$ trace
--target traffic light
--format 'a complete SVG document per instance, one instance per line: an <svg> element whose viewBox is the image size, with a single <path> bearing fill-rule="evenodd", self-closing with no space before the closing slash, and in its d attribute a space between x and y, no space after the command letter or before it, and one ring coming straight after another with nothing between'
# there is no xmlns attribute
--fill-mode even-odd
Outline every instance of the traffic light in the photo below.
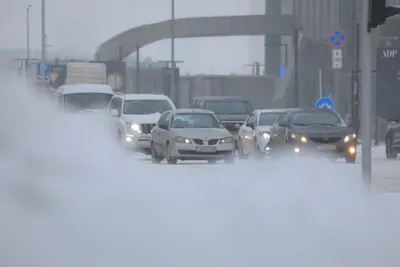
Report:
<svg viewBox="0 0 400 267"><path fill-rule="evenodd" d="M386 5L386 0L369 0L369 11L368 28L368 32L370 32L372 28L376 28L380 25L384 24L386 19L395 15L400 14L400 8L389 6L388 8Z"/></svg>

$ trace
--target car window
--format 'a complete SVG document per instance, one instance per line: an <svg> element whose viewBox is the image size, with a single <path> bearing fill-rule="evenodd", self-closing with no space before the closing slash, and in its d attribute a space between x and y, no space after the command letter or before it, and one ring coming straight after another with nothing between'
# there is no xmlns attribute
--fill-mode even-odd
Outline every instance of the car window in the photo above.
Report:
<svg viewBox="0 0 400 267"><path fill-rule="evenodd" d="M212 111L216 114L249 114L254 111L252 107L248 101L240 100L230 101L222 100L220 101L215 100L211 101L207 101L204 108Z"/></svg>
<svg viewBox="0 0 400 267"><path fill-rule="evenodd" d="M111 112L113 110L117 110L119 114L120 115L122 103L122 99L118 97L113 97L109 105L109 112Z"/></svg>
<svg viewBox="0 0 400 267"><path fill-rule="evenodd" d="M300 125L321 124L332 125L345 124L344 120L342 119L340 115L334 112L326 110L307 110L303 111L298 111L293 114L292 124L296 125Z"/></svg>
<svg viewBox="0 0 400 267"><path fill-rule="evenodd" d="M287 112L285 112L279 117L278 122L280 124L288 124L289 122L289 113Z"/></svg>
<svg viewBox="0 0 400 267"><path fill-rule="evenodd" d="M73 112L88 109L101 109L106 110L113 96L112 94L96 93L75 93L73 94L67 94L63 96L64 102L64 106L66 110Z"/></svg>
<svg viewBox="0 0 400 267"><path fill-rule="evenodd" d="M159 119L157 124L160 125L164 124L166 123L166 119L168 116L169 114L170 116L170 112L165 112L164 115L163 113Z"/></svg>
<svg viewBox="0 0 400 267"><path fill-rule="evenodd" d="M278 119L282 113L283 112L262 112L259 117L258 125L261 126L269 126L274 124Z"/></svg>
<svg viewBox="0 0 400 267"><path fill-rule="evenodd" d="M221 123L214 114L208 113L182 113L178 114L175 114L172 119L170 127L173 128L223 128L223 125Z"/></svg>
<svg viewBox="0 0 400 267"><path fill-rule="evenodd" d="M251 123L254 116L254 113L252 114L246 119L246 123Z"/></svg>
<svg viewBox="0 0 400 267"><path fill-rule="evenodd" d="M173 109L173 107L170 103L169 101L165 100L144 99L142 100L125 100L124 104L123 113L126 114L150 114L159 113L161 114L169 110Z"/></svg>

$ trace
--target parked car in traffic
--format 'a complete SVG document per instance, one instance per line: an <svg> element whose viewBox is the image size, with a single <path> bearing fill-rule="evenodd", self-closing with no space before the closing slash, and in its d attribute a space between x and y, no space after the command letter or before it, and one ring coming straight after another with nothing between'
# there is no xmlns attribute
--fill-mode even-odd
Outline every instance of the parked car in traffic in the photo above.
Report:
<svg viewBox="0 0 400 267"><path fill-rule="evenodd" d="M236 149L235 141L232 135L221 123L212 111L197 109L177 109L165 112L161 117L151 133L151 154L153 163L159 163L165 158L168 164L176 164L178 160L206 160L210 163L214 163L219 160L223 160L227 163L233 163Z"/></svg>
<svg viewBox="0 0 400 267"><path fill-rule="evenodd" d="M327 157L331 159L344 158L347 163L355 163L357 152L357 138L353 129L346 124L341 116L334 111L329 109L309 108L296 108L290 109L283 112L275 124L271 128L271 140L270 144L271 150L271 156L285 153L305 155L312 155L316 154Z"/></svg>

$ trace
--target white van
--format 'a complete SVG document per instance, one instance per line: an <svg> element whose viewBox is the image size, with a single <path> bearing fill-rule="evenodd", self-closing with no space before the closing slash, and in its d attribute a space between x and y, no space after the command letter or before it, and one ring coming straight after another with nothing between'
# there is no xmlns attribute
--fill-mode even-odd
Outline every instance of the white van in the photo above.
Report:
<svg viewBox="0 0 400 267"><path fill-rule="evenodd" d="M101 84L77 84L75 85L63 85L58 88L56 92L55 101L56 105L63 111L70 113L81 112L85 112L105 111L108 106L110 101L115 94L113 90L109 85Z"/></svg>

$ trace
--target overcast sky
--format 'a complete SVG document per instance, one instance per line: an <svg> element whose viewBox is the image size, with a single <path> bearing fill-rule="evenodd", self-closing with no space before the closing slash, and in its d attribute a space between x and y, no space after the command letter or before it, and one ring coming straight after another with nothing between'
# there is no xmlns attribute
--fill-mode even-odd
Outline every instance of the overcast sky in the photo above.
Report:
<svg viewBox="0 0 400 267"><path fill-rule="evenodd" d="M115 0L111 1L77 0L47 0L47 26L48 42L52 49L82 54L86 53L92 55L99 44L117 33L142 24L155 22L168 19L170 15L169 0ZM193 73L224 73L250 71L241 65L249 63L249 38L241 37L233 37L229 38L202 38L178 40L176 44L176 60L184 60L183 70ZM41 0L1 0L0 5L0 48L26 48L26 32L25 21L26 7L31 3L31 49L39 49L41 44ZM227 15L234 15L249 14L250 7L249 0L176 0L176 17ZM148 46L142 49L141 55L151 57L155 60L169 59L169 41L165 40Z"/></svg>

